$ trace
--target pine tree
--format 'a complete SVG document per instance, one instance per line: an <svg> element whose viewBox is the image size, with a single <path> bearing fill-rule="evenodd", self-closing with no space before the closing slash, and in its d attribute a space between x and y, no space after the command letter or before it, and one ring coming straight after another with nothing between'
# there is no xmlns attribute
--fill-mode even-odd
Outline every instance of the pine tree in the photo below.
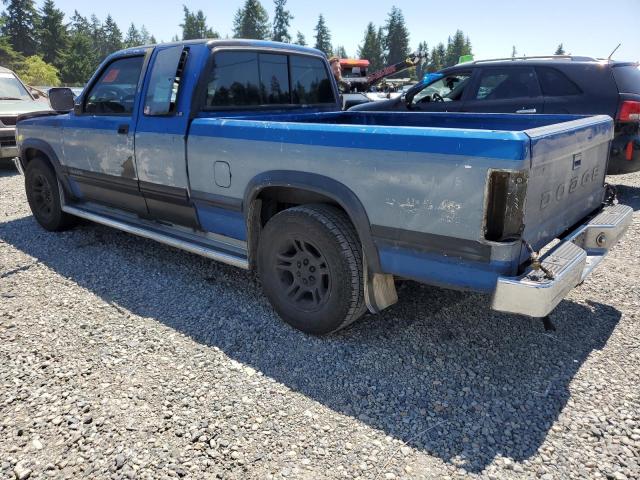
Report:
<svg viewBox="0 0 640 480"><path fill-rule="evenodd" d="M445 45L441 42L435 47L431 50L430 59L431 60L428 67L428 72L435 72L440 70L445 67L446 53L446 49Z"/></svg>
<svg viewBox="0 0 640 480"><path fill-rule="evenodd" d="M206 38L219 38L219 34L206 25L206 17L201 9L196 12L192 12L185 6L183 6L184 12L184 23L180 25L183 30L182 40L186 40Z"/></svg>
<svg viewBox="0 0 640 480"><path fill-rule="evenodd" d="M289 33L290 21L295 17L287 10L285 8L287 0L274 0L275 6L275 11L273 25L273 31L272 40L274 41L290 43L292 39Z"/></svg>
<svg viewBox="0 0 640 480"><path fill-rule="evenodd" d="M348 56L345 47L341 45L337 46L336 45L334 52L334 56L338 57L339 58L348 58Z"/></svg>
<svg viewBox="0 0 640 480"><path fill-rule="evenodd" d="M267 12L258 0L246 0L244 6L237 11L234 20L233 30L235 38L241 38L265 40L269 38L271 29L269 24L269 20Z"/></svg>
<svg viewBox="0 0 640 480"><path fill-rule="evenodd" d="M151 35L149 39L149 44L156 44L158 43L154 35Z"/></svg>
<svg viewBox="0 0 640 480"><path fill-rule="evenodd" d="M140 38L141 44L146 45L150 43L150 36L148 31L145 26L146 25L142 25L142 26L139 33L140 33Z"/></svg>
<svg viewBox="0 0 640 480"><path fill-rule="evenodd" d="M111 53L116 51L122 49L123 43L122 33L118 26L113 19L109 13L106 19L103 26L105 47L106 52Z"/></svg>
<svg viewBox="0 0 640 480"><path fill-rule="evenodd" d="M13 49L8 37L0 36L0 65L13 70L17 70L24 61L23 55Z"/></svg>
<svg viewBox="0 0 640 480"><path fill-rule="evenodd" d="M53 0L45 0L40 15L40 20L37 32L37 38L39 46L39 54L45 62L54 66L59 70L64 65L64 57L68 49L68 34L66 25L64 23L64 13L56 7Z"/></svg>
<svg viewBox="0 0 640 480"><path fill-rule="evenodd" d="M6 11L2 13L2 17L3 25L1 34L7 37L13 49L18 52L26 56L30 56L35 54L37 50L37 42L34 33L39 22L39 17L33 0L3 0L3 4L7 5Z"/></svg>
<svg viewBox="0 0 640 480"><path fill-rule="evenodd" d="M425 41L419 43L418 47L417 52L422 58L421 62L416 67L416 76L418 80L422 79L427 70L427 67L429 63L429 51L427 42Z"/></svg>
<svg viewBox="0 0 640 480"><path fill-rule="evenodd" d="M449 37L446 52L445 62L444 66L451 66L457 64L461 56L471 54L471 45L469 40L461 30L457 30L454 35L453 38Z"/></svg>
<svg viewBox="0 0 640 480"><path fill-rule="evenodd" d="M563 43L560 43L555 52L554 55L565 55L565 51L563 45Z"/></svg>
<svg viewBox="0 0 640 480"><path fill-rule="evenodd" d="M389 14L385 28L386 34L384 45L386 52L386 63L393 64L404 61L410 53L409 46L409 34L402 11L398 8L394 6Z"/></svg>
<svg viewBox="0 0 640 480"><path fill-rule="evenodd" d="M124 47L127 48L138 46L143 44L140 32L139 32L134 23L131 23L124 41Z"/></svg>
<svg viewBox="0 0 640 480"><path fill-rule="evenodd" d="M332 55L331 35L325 21L324 16L320 13L318 20L318 22L314 30L316 32L315 39L315 48L323 52L328 56Z"/></svg>
<svg viewBox="0 0 640 480"><path fill-rule="evenodd" d="M381 69L384 65L383 38L380 37L380 32L376 30L374 25L371 21L367 26L363 43L358 49L358 58L369 60L370 64L370 70L375 71Z"/></svg>
<svg viewBox="0 0 640 480"><path fill-rule="evenodd" d="M92 23L75 11L70 24L68 53L61 71L62 80L65 84L80 85L84 85L89 79L96 68L100 60L99 53L93 40L94 30L99 23L96 16L92 17Z"/></svg>
<svg viewBox="0 0 640 480"><path fill-rule="evenodd" d="M513 46L512 47L512 52L511 56L512 58L516 58L517 56L517 50L515 45Z"/></svg>
<svg viewBox="0 0 640 480"><path fill-rule="evenodd" d="M296 41L295 43L302 46L306 46L307 44L305 36L299 31L297 31L296 37Z"/></svg>

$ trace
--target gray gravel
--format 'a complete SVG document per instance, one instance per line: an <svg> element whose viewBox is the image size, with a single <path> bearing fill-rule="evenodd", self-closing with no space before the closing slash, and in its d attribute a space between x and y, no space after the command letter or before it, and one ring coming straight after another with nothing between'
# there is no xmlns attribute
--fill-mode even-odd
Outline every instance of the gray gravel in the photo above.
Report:
<svg viewBox="0 0 640 480"><path fill-rule="evenodd" d="M637 209L630 233L586 283L571 293L552 316L558 331L545 333L540 321L490 312L485 296L447 291L406 282L398 289L402 301L379 317L369 316L346 330L323 340L303 335L279 322L251 274L122 233L89 223L59 235L43 232L29 214L20 177L9 170L0 172L0 479L29 478L197 479L292 478L543 478L640 478L640 174L610 178L620 186L621 201Z"/></svg>

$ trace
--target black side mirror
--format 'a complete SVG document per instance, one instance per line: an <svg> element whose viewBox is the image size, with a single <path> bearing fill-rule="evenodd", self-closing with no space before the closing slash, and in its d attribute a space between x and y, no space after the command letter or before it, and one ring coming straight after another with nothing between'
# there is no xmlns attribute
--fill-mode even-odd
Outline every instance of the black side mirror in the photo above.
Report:
<svg viewBox="0 0 640 480"><path fill-rule="evenodd" d="M54 87L49 90L49 102L53 110L60 112L68 112L74 109L74 96L72 90L67 88Z"/></svg>

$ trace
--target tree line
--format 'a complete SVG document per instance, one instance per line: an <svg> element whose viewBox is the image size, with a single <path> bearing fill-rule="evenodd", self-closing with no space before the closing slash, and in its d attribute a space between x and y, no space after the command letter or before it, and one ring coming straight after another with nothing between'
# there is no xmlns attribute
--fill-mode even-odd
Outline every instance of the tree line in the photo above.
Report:
<svg viewBox="0 0 640 480"><path fill-rule="evenodd" d="M42 7L37 9L33 0L2 0L6 7L0 18L0 64L18 72L25 82L34 85L58 85L62 83L70 85L82 85L88 80L98 65L109 53L124 48L149 43L155 43L155 38L149 33L144 25L139 28L132 22L124 34L110 15L102 22L95 14L85 18L77 10L67 23L64 13L57 8L53 0L45 0Z"/></svg>
<svg viewBox="0 0 640 480"><path fill-rule="evenodd" d="M103 21L95 15L84 17L76 10L68 21L53 0L45 0L41 8L37 8L34 0L3 0L5 9L0 18L0 65L13 69L28 83L36 85L81 85L86 82L102 60L109 54L119 49L156 42L155 37L149 33L144 25L138 27L132 22L124 33L109 14ZM295 17L287 7L287 0L273 0L274 14L272 22L261 0L246 0L233 17L232 34L234 38L262 39L313 46L329 56L348 57L345 47L340 44L334 44L330 29L324 16L320 13L310 43L301 31L292 31L291 22ZM366 27L363 40L357 49L356 56L371 61L371 71L402 61L411 54L409 33L402 10L394 6L390 9L385 24L377 27L371 22ZM430 49L425 41L419 43L418 50L426 61L410 73L420 78L427 71L434 71L457 63L460 56L472 53L471 41L460 29L445 42L440 42ZM193 11L183 5L183 19L180 25L182 37L174 36L172 41L202 38L220 38L220 34L207 23L207 18L202 10Z"/></svg>

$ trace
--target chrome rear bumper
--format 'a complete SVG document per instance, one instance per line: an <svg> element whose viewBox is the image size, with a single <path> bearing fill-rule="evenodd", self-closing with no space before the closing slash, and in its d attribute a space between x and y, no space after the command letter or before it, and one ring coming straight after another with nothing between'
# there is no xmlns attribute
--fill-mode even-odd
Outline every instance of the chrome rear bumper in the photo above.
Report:
<svg viewBox="0 0 640 480"><path fill-rule="evenodd" d="M574 287L582 282L605 257L609 249L617 243L632 222L633 208L623 205L616 205L604 208L600 214L574 231L559 244L542 257L542 265L552 273L553 279L549 279L542 271L529 269L520 277L499 277L492 301L492 309L499 311L525 315L533 317L546 317Z"/></svg>

